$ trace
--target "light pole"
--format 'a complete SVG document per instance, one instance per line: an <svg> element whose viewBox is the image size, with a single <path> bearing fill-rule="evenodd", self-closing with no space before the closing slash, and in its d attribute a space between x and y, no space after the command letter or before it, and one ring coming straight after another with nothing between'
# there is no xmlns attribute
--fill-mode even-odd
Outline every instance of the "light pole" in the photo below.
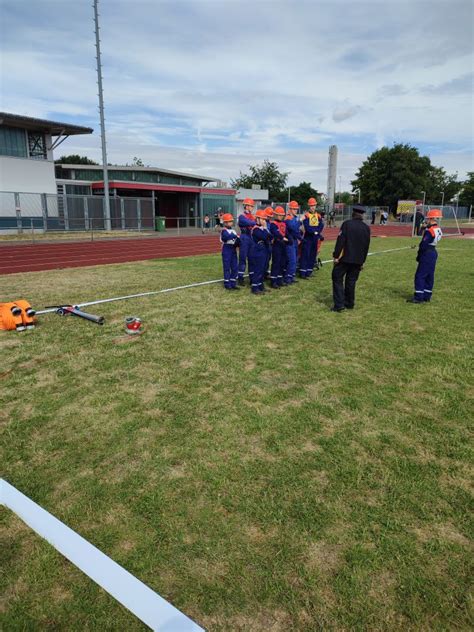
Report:
<svg viewBox="0 0 474 632"><path fill-rule="evenodd" d="M356 192L358 195L358 204L360 204L361 194L360 188L358 188L353 191L354 195Z"/></svg>
<svg viewBox="0 0 474 632"><path fill-rule="evenodd" d="M105 125L104 106L103 94L102 75L101 53L100 46L99 23L98 4L98 0L94 0L93 4L96 42L96 53L98 86L99 108L101 135L104 190L104 226L105 230L111 230L111 221L109 191L108 166L107 158Z"/></svg>
<svg viewBox="0 0 474 632"><path fill-rule="evenodd" d="M445 193L443 190L442 195L442 199L441 204L442 208L444 204L444 199Z"/></svg>
<svg viewBox="0 0 474 632"><path fill-rule="evenodd" d="M421 191L421 192L423 195L423 208L425 205L426 195L426 191Z"/></svg>

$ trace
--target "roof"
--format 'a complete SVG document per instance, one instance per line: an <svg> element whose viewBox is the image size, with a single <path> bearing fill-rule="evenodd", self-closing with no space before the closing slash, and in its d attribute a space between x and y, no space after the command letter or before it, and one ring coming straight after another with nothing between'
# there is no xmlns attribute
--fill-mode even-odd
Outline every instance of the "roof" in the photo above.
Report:
<svg viewBox="0 0 474 632"><path fill-rule="evenodd" d="M113 181L109 181L109 188L128 190L141 190L177 192L202 193L212 195L223 195L234 196L236 190L232 189L206 187L183 185L157 184L132 182L118 181ZM91 183L92 190L103 189L105 185L103 181Z"/></svg>
<svg viewBox="0 0 474 632"><path fill-rule="evenodd" d="M94 131L92 128L53 121L9 113L4 112L0 112L0 124L13 127L20 127L37 131L48 132L53 136L68 135L90 134Z"/></svg>
<svg viewBox="0 0 474 632"><path fill-rule="evenodd" d="M164 169L157 167L141 167L133 165L129 166L124 166L108 165L108 170L119 171L153 172L156 172L186 178L190 178L206 182L215 182L221 179L206 176L171 170ZM56 163L57 166L67 169L103 170L102 165L92 165L70 164Z"/></svg>

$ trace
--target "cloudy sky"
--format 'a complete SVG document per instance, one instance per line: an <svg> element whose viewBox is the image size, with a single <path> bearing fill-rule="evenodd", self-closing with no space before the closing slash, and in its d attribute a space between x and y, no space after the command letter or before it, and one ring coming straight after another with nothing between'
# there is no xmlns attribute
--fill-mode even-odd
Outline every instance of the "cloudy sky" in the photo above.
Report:
<svg viewBox="0 0 474 632"><path fill-rule="evenodd" d="M294 0L189 0L100 0L102 48L109 162L124 163L139 155L147 165L207 174L228 181L249 165L269 158L289 172L291 185L307 179L323 192L326 187L327 149L332 143L339 147L339 173L344 190L364 158L379 146L408 141L449 172L473 170L473 0L332 0L327 2ZM81 153L100 160L92 0L0 0L1 58L1 110L93 126L94 136L69 138L58 153Z"/></svg>

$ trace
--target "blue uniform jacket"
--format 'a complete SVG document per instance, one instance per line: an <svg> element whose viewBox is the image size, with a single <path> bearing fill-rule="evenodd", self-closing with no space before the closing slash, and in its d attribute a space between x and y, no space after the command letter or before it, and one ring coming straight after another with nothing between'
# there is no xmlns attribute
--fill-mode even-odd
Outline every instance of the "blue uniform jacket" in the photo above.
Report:
<svg viewBox="0 0 474 632"><path fill-rule="evenodd" d="M293 243L293 239L287 235L287 229L286 225L284 221L280 222L272 221L270 224L269 230L274 242L283 242L284 237L287 237L288 241L283 243ZM279 228L282 223L285 228L285 234L283 235Z"/></svg>
<svg viewBox="0 0 474 632"><path fill-rule="evenodd" d="M434 251L437 244L442 237L442 231L438 225L433 225L425 230L421 241L419 245L417 257L417 261L419 261L420 257L424 255L425 253Z"/></svg>
<svg viewBox="0 0 474 632"><path fill-rule="evenodd" d="M272 240L272 237L269 232L267 228L264 228L260 226L256 226L252 231L252 240L255 248L265 250Z"/></svg>
<svg viewBox="0 0 474 632"><path fill-rule="evenodd" d="M250 235L252 227L256 225L255 219L253 219L253 215L249 214L241 214L238 218L238 225L242 235L243 234Z"/></svg>
<svg viewBox="0 0 474 632"><path fill-rule="evenodd" d="M237 234L234 229L224 228L220 234L220 240L224 247L232 248L236 248L240 245L240 240Z"/></svg>
<svg viewBox="0 0 474 632"><path fill-rule="evenodd" d="M319 236L320 232L324 229L324 221L320 218L318 225L314 226L310 225L309 217L305 217L303 221L304 233L304 237L311 237L314 235Z"/></svg>
<svg viewBox="0 0 474 632"><path fill-rule="evenodd" d="M293 242L297 240L302 240L302 235L300 230L301 224L300 220L296 216L291 219L284 220L287 227L287 236L292 238Z"/></svg>

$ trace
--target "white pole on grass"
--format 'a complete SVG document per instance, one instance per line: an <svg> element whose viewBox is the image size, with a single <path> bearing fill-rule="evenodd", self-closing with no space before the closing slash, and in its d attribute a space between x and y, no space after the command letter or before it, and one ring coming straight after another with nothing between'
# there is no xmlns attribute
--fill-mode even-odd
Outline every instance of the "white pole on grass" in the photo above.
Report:
<svg viewBox="0 0 474 632"><path fill-rule="evenodd" d="M106 143L104 108L103 93L101 56L100 46L99 27L98 0L94 0L93 4L95 29L96 45L97 77L101 133L102 155L104 186L104 200L105 204L104 213L104 227L106 231L111 231L111 225L110 203L109 192L109 188L108 169Z"/></svg>

